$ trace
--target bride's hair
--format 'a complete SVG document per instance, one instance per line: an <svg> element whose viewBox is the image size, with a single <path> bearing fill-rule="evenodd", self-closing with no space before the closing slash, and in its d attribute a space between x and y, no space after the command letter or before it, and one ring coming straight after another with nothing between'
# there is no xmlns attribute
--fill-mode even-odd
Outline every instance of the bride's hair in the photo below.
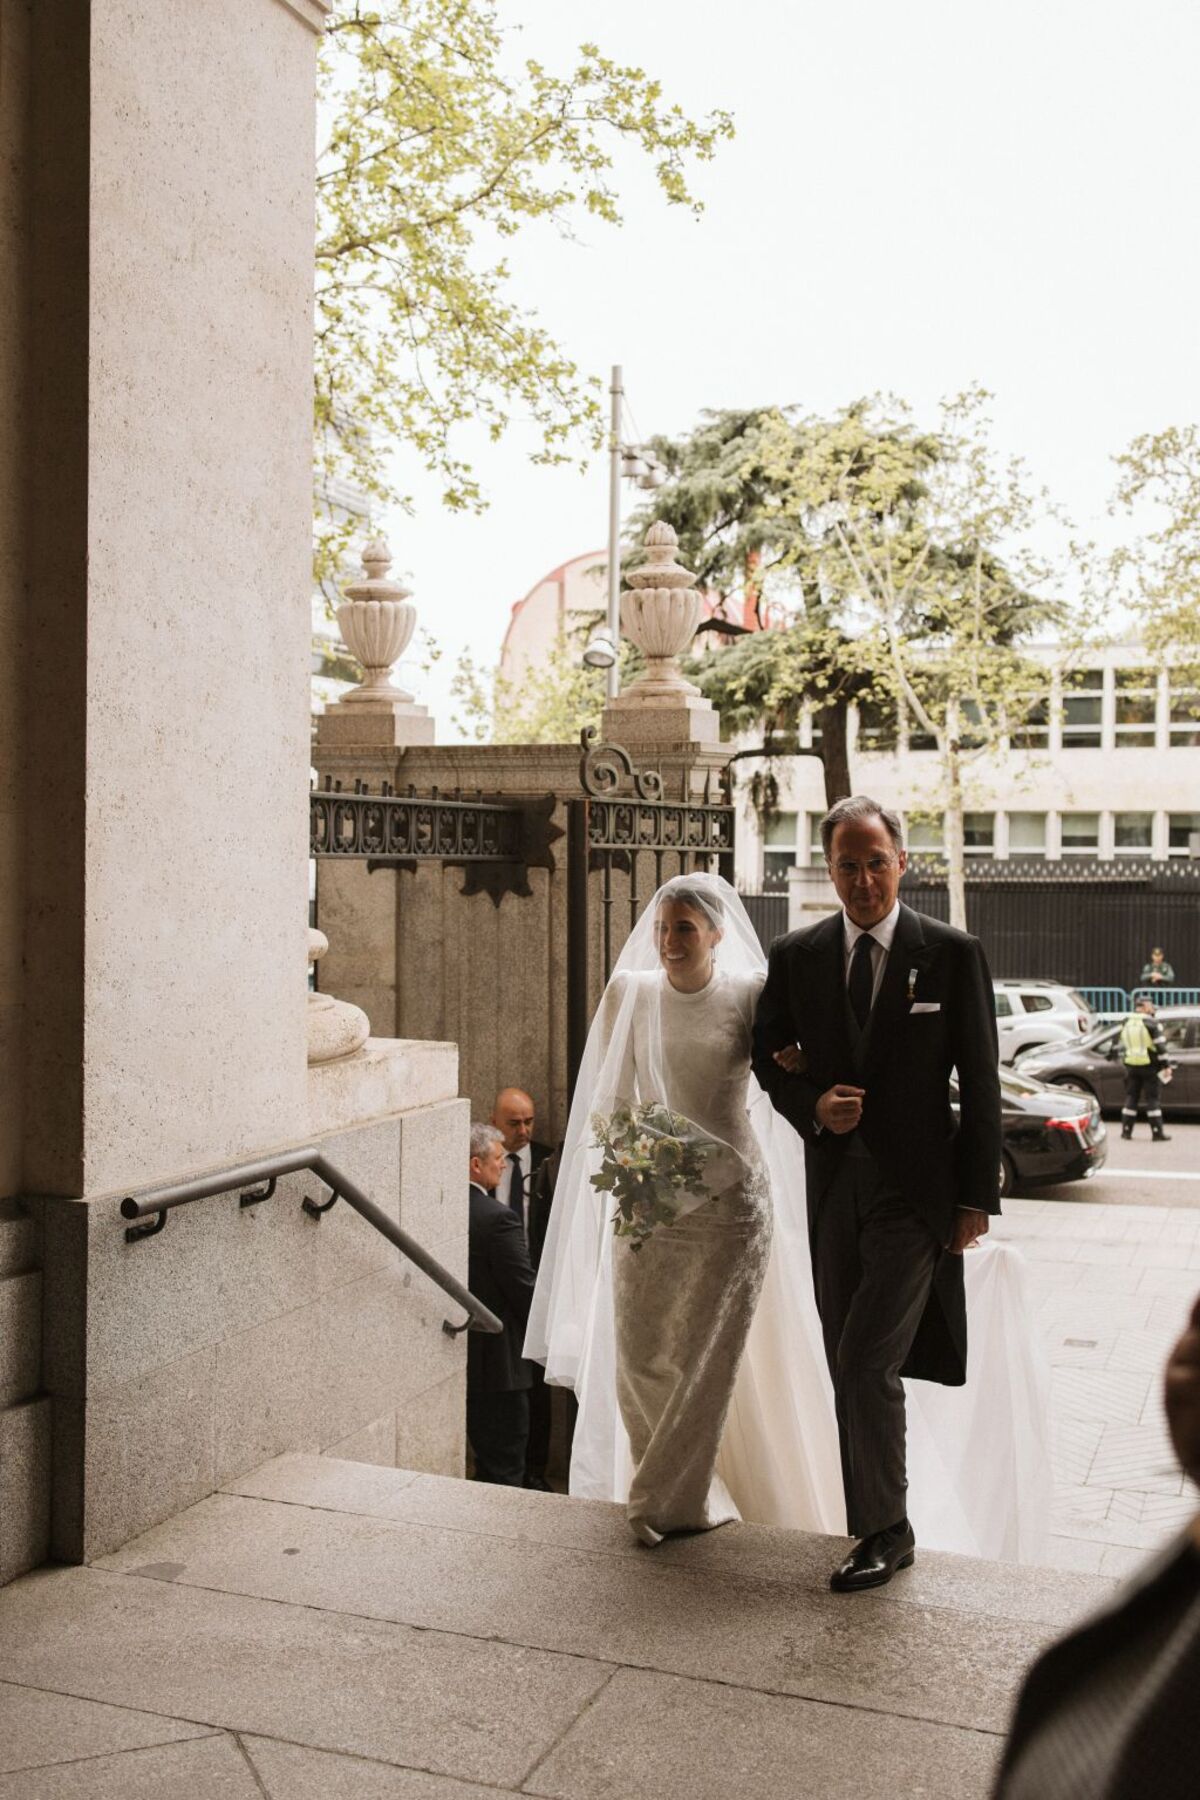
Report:
<svg viewBox="0 0 1200 1800"><path fill-rule="evenodd" d="M725 915L725 909L715 882L710 884L692 877L680 876L666 883L658 892L655 903L656 908L668 903L684 904L708 916L715 925L722 925Z"/></svg>

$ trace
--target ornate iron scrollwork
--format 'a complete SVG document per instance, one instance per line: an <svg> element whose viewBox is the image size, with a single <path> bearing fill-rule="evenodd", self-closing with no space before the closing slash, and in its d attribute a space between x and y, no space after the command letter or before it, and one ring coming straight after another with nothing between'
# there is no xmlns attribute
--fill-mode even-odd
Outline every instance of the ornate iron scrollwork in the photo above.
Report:
<svg viewBox="0 0 1200 1800"><path fill-rule="evenodd" d="M621 745L599 742L597 728L588 726L582 730L580 739L581 749L580 778L585 791L591 796L602 798L619 791L625 781L631 781L638 797L649 802L661 801L663 794L663 781L660 771L636 769L628 752Z"/></svg>
<svg viewBox="0 0 1200 1800"><path fill-rule="evenodd" d="M353 793L343 793L337 785L329 784L310 793L310 855L365 859L369 873L385 868L413 871L423 862L437 861L464 869L463 896L486 891L497 906L505 893L529 896L528 870L532 867L555 868L551 845L563 832L553 819L556 802L553 796L518 802L440 794L435 787L428 796L393 794L387 784L377 796L359 781Z"/></svg>

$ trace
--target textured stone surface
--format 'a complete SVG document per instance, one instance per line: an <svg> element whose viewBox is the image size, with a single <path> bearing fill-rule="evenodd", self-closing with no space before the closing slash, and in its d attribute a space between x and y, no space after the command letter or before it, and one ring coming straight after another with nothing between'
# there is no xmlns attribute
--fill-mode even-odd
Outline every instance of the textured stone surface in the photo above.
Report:
<svg viewBox="0 0 1200 1800"><path fill-rule="evenodd" d="M204 1736L211 1728L150 1713L101 1704L69 1695L0 1683L0 1771L8 1772L135 1748Z"/></svg>
<svg viewBox="0 0 1200 1800"><path fill-rule="evenodd" d="M0 1411L0 1586L41 1563L48 1553L50 1530L52 1426L52 1402L45 1396Z"/></svg>
<svg viewBox="0 0 1200 1800"><path fill-rule="evenodd" d="M0 1800L262 1800L262 1789L236 1741L228 1736L211 1734L188 1741L94 1756L86 1760L33 1769L0 1778Z"/></svg>
<svg viewBox="0 0 1200 1800"><path fill-rule="evenodd" d="M396 1414L396 1464L408 1470L425 1471L434 1476L457 1477L461 1486L465 1463L466 1366L423 1393L404 1399Z"/></svg>
<svg viewBox="0 0 1200 1800"><path fill-rule="evenodd" d="M563 1800L727 1800L777 1800L780 1795L809 1797L813 1800L890 1800L919 1794L923 1800L983 1800L990 1791L999 1741L981 1733L829 1706L622 1669L526 1784L527 1792Z"/></svg>
<svg viewBox="0 0 1200 1800"><path fill-rule="evenodd" d="M402 1116L399 1122L400 1223L423 1244L432 1245L454 1237L466 1242L467 1184L464 1174L468 1161L468 1138L471 1119L469 1102L457 1098Z"/></svg>
<svg viewBox="0 0 1200 1800"><path fill-rule="evenodd" d="M49 497L33 519L26 759L55 828L29 861L25 976L40 1005L30 1010L25 1180L35 1192L101 1192L131 1179L154 1180L300 1136L305 1129L304 920L311 493L313 34L287 6L214 0L200 9L125 0L95 10L89 33L63 32L43 84L53 109L33 210L56 212L38 282L67 289L35 333L32 489Z"/></svg>
<svg viewBox="0 0 1200 1800"><path fill-rule="evenodd" d="M224 1491L246 1496L334 1511L356 1512L379 1517L397 1516L394 1511L402 1494L421 1478L410 1471L366 1466L333 1458L294 1454L281 1456L253 1472L224 1484Z"/></svg>
<svg viewBox="0 0 1200 1800"><path fill-rule="evenodd" d="M255 1737L244 1737L243 1746L273 1800L365 1800L494 1800L498 1790L441 1776Z"/></svg>
<svg viewBox="0 0 1200 1800"><path fill-rule="evenodd" d="M55 1548L61 1555L95 1557L213 1490L215 1483L212 1399L214 1358L212 1351L202 1351L84 1402L62 1406L62 1436L75 1435L83 1425L82 1543L63 1543L56 1518Z"/></svg>
<svg viewBox="0 0 1200 1800"><path fill-rule="evenodd" d="M0 1199L0 1278L26 1272L37 1263L40 1252L40 1238L39 1223L30 1208L13 1198Z"/></svg>
<svg viewBox="0 0 1200 1800"><path fill-rule="evenodd" d="M352 1056L336 1061L312 1065L308 1072L308 1100L309 1130L317 1137L350 1130L383 1117L455 1097L458 1091L458 1047L453 1043L372 1037ZM343 990L339 996L349 1001L352 997Z"/></svg>
<svg viewBox="0 0 1200 1800"><path fill-rule="evenodd" d="M179 1582L317 1608L343 1607L369 1617L457 1633L472 1633L608 1663L621 1663L993 1731L1003 1729L1018 1674L1052 1633L1045 1625L878 1596L850 1605L827 1590L827 1563L816 1579L803 1570L791 1579L746 1581L734 1567L722 1574L661 1565L651 1552L626 1560L425 1525L338 1516L219 1494L125 1547L104 1566L129 1572L142 1565L182 1564ZM971 1564L962 1558L962 1580L969 1583Z"/></svg>
<svg viewBox="0 0 1200 1800"><path fill-rule="evenodd" d="M41 1360L41 1332L42 1274L36 1270L0 1278L0 1407L28 1398L36 1392L39 1384Z"/></svg>
<svg viewBox="0 0 1200 1800"><path fill-rule="evenodd" d="M510 1645L419 1631L383 1622L190 1588L159 1579L134 1579L93 1569L74 1569L29 1575L0 1593L0 1679L205 1721L213 1725L504 1786L517 1786L603 1684L609 1670L583 1658L552 1656Z"/></svg>
<svg viewBox="0 0 1200 1800"><path fill-rule="evenodd" d="M326 1450L323 1454L355 1463L373 1465L391 1469L396 1466L396 1420L394 1411L389 1411Z"/></svg>

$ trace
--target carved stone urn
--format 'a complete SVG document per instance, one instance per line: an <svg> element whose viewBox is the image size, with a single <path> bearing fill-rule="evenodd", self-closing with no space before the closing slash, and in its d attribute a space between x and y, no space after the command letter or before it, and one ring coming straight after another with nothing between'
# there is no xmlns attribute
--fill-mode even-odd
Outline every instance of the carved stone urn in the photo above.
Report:
<svg viewBox="0 0 1200 1800"><path fill-rule="evenodd" d="M648 557L643 565L626 573L627 588L621 594L621 621L623 633L642 650L648 664L644 673L625 691L630 702L668 704L699 695L700 690L683 676L676 660L691 642L702 614L702 599L695 589L695 576L675 560L678 543L676 531L664 521L652 525L644 538Z"/></svg>
<svg viewBox="0 0 1200 1800"><path fill-rule="evenodd" d="M358 1007L327 994L309 989L307 1019L307 1060L309 1065L325 1063L351 1055L364 1045L370 1033L370 1025L366 1014ZM311 969L328 948L328 939L321 931L309 928L308 937L308 961Z"/></svg>
<svg viewBox="0 0 1200 1800"><path fill-rule="evenodd" d="M410 590L386 578L393 559L386 539L376 536L365 546L362 556L364 579L344 585L345 600L337 608L338 625L347 647L364 670L364 681L341 697L341 706L411 704L414 696L391 683L391 670L411 641L416 622L416 609L410 602Z"/></svg>

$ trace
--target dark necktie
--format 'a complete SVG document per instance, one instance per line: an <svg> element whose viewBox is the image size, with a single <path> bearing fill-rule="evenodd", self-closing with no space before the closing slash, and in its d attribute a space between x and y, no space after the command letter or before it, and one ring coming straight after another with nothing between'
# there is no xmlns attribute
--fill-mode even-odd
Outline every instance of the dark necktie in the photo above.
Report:
<svg viewBox="0 0 1200 1800"><path fill-rule="evenodd" d="M874 973L871 949L874 939L865 932L857 939L851 961L849 980L849 995L852 1008L860 1031L865 1029L871 1010Z"/></svg>
<svg viewBox="0 0 1200 1800"><path fill-rule="evenodd" d="M518 1153L510 1153L508 1157L511 1173L508 1203L524 1227L524 1178Z"/></svg>

